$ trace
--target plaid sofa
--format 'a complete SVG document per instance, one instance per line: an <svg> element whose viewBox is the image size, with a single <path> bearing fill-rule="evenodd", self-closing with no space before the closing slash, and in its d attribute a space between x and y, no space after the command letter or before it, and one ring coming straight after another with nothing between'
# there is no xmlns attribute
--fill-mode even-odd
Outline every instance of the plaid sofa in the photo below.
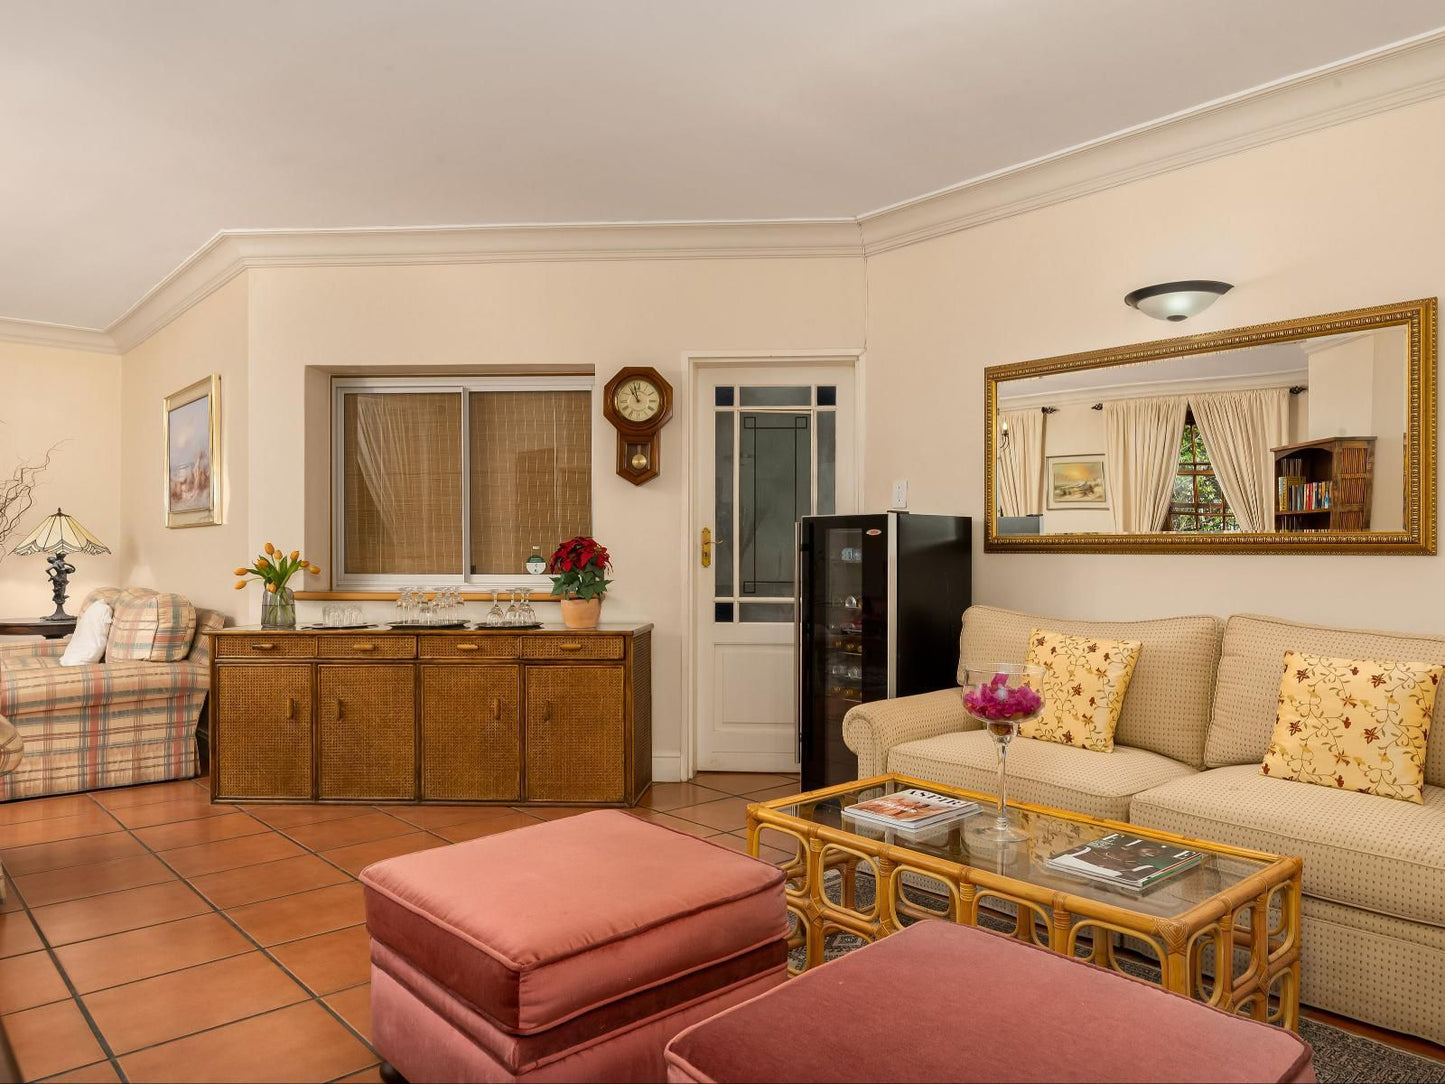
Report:
<svg viewBox="0 0 1445 1084"><path fill-rule="evenodd" d="M68 667L58 665L68 640L0 644L0 713L18 729L26 747L18 770L0 778L0 801L191 777L199 773L195 733L209 686L210 638L201 634L223 627L224 615L198 608L193 640L185 657L172 663L115 658L114 637L105 662ZM107 588L91 592L82 603L81 612L97 599L112 600L122 592ZM158 650L172 647L161 636ZM130 589L128 595L154 594Z"/></svg>

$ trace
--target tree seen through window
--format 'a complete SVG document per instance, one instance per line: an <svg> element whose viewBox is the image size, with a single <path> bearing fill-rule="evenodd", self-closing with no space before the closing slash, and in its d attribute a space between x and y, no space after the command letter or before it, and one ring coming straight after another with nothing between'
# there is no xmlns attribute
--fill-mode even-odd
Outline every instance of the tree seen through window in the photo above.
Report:
<svg viewBox="0 0 1445 1084"><path fill-rule="evenodd" d="M1229 508L1211 465L1207 448L1191 413L1186 416L1186 422L1181 436L1178 466L1173 484L1167 529L1171 531L1193 533L1214 533L1239 530L1238 522Z"/></svg>

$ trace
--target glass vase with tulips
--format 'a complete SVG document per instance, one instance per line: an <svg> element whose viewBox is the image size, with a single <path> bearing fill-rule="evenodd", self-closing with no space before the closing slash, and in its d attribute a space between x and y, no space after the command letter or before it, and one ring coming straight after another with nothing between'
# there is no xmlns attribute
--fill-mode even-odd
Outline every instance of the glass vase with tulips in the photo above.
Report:
<svg viewBox="0 0 1445 1084"><path fill-rule="evenodd" d="M235 568L235 574L238 578L234 588L241 591L253 576L266 586L262 602L262 628L295 628L296 618L294 594L288 585L293 576L300 572L317 575L322 569L302 557L299 550L293 550L288 555L268 541L264 547L264 553L258 555L252 565Z"/></svg>

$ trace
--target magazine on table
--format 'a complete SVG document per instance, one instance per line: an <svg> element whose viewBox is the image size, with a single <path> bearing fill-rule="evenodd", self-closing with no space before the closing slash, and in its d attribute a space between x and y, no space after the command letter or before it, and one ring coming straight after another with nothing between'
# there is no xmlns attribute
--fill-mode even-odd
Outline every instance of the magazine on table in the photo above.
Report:
<svg viewBox="0 0 1445 1084"><path fill-rule="evenodd" d="M1073 874L1114 885L1130 891L1141 892L1199 864L1204 856L1202 852L1160 840L1147 839L1123 833L1112 833L1089 843L1067 849L1049 858L1045 864L1052 870Z"/></svg>
<svg viewBox="0 0 1445 1084"><path fill-rule="evenodd" d="M867 825L911 832L920 832L978 812L978 803L969 800L951 797L920 789L908 789L846 807L842 815Z"/></svg>

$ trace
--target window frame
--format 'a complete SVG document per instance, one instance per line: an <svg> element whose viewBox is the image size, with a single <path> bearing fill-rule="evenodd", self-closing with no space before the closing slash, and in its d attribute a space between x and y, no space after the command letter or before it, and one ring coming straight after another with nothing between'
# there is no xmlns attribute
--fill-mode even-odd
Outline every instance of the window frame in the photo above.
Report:
<svg viewBox="0 0 1445 1084"><path fill-rule="evenodd" d="M520 569L516 574L474 574L470 572L472 519L470 475L471 425L468 395L473 392L587 391L594 444L591 462L595 466L596 415L595 410L595 376L588 374L542 375L509 374L461 376L333 376L331 382L330 503L333 591L375 591L391 593L405 586L460 586L483 592L551 588L551 581L545 574L536 577ZM350 574L346 571L345 496L345 398L348 394L378 392L389 394L422 394L453 393L462 397L460 445L460 500L462 527L461 547L463 566L456 574ZM597 492L595 468L589 476L589 491L595 518Z"/></svg>
<svg viewBox="0 0 1445 1084"><path fill-rule="evenodd" d="M1238 533L1240 529L1237 518L1230 508L1214 470L1212 457L1201 465L1197 458L1197 448L1206 448L1197 423L1190 411L1186 416L1179 438L1181 443L1192 428L1191 447L1195 449L1196 457L1190 463L1176 456L1173 482L1184 476L1190 478L1192 494L1195 500L1192 504L1181 505L1173 499L1171 481L1171 496L1165 532L1182 535ZM1208 476L1220 492L1219 504L1202 504L1198 501L1200 477ZM1197 524L1203 517L1218 515L1224 524L1223 530L1218 532L1202 531ZM1175 527L1176 516L1189 516L1195 519L1196 527L1192 530ZM1204 510L1218 507L1218 512Z"/></svg>

